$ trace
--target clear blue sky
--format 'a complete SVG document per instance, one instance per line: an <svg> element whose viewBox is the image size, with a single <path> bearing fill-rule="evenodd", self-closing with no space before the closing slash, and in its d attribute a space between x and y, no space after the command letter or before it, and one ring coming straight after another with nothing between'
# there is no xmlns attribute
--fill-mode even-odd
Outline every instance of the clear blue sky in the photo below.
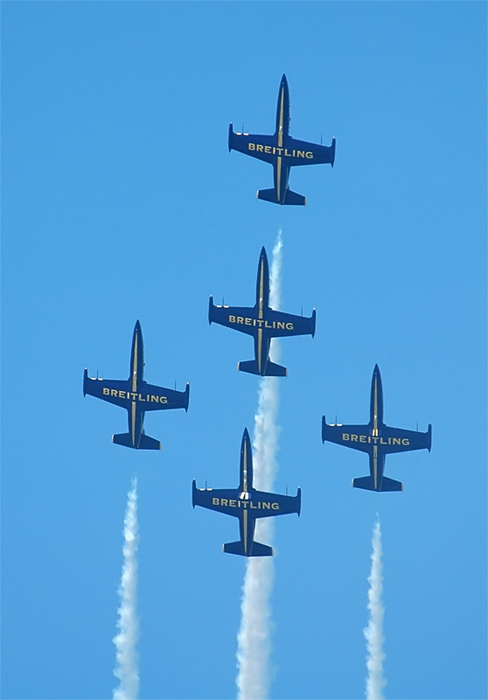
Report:
<svg viewBox="0 0 488 700"><path fill-rule="evenodd" d="M284 238L283 309L296 314L317 307L317 336L283 341L282 361L290 371L282 383L279 491L303 489L302 516L277 520L273 699L362 698L365 691L365 625L372 528L378 512L383 530L387 698L410 699L475 699L486 697L486 161L486 3L474 2L161 2L7 2L2 2L2 278L3 282L2 639L2 696L13 699L94 699L112 696L118 582L120 577L123 518L131 476L138 476L140 533L141 698L220 699L235 697L235 654L245 560L222 554L221 543L237 538L237 521L191 507L191 479L218 487L237 486L240 441L244 427L253 428L258 380L236 371L237 362L253 357L249 338L206 322L209 294L232 304L252 304L260 247L271 249L280 227ZM132 329L140 318L145 341L147 381L165 386L191 384L190 410L149 414L146 431L163 442L161 453L143 453L112 445L111 434L127 430L125 412L81 394L83 369L111 378L127 378ZM256 133L273 131L278 87L284 71L290 84L292 136L328 144L337 137L336 165L295 169L290 180L292 189L307 196L307 208L278 207L255 199L255 190L272 186L271 167L227 150L228 122ZM382 371L386 423L408 429L433 427L433 451L390 456L385 474L405 482L404 494L376 494L351 489L351 479L369 473L365 456L321 441L321 415L344 422L367 422L371 375L376 362Z"/></svg>

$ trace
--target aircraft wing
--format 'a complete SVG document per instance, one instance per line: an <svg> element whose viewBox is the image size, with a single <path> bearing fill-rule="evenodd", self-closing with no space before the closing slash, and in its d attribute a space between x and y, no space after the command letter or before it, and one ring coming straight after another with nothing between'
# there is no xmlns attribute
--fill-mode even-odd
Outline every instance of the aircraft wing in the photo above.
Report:
<svg viewBox="0 0 488 700"><path fill-rule="evenodd" d="M293 335L305 335L309 334L314 336L316 323L316 312L314 308L311 318L270 310L266 315L267 317L266 332L269 336L276 337L281 337ZM274 327L271 329L267 328L270 324Z"/></svg>
<svg viewBox="0 0 488 700"><path fill-rule="evenodd" d="M296 154L290 163L294 166L300 165L323 164L329 163L334 166L336 142L334 138L330 147L317 144L296 139L290 137L287 142L287 150L292 153ZM301 157L302 153L306 157Z"/></svg>
<svg viewBox="0 0 488 700"><path fill-rule="evenodd" d="M108 380L88 377L87 371L85 368L83 386L83 391L84 395L88 394L121 407L127 408L127 400L129 397L130 384L128 380Z"/></svg>
<svg viewBox="0 0 488 700"><path fill-rule="evenodd" d="M392 453L417 450L422 449L431 449L432 435L432 426L429 425L428 431L424 433L417 431L413 431L402 429L393 428L385 426L381 431L382 442L389 443L381 445L383 453Z"/></svg>
<svg viewBox="0 0 488 700"><path fill-rule="evenodd" d="M268 163L272 163L277 159L273 152L273 148L276 144L276 140L274 136L270 135L263 135L243 133L237 133L233 131L233 124L229 124L228 145L229 151L234 150L239 151L245 154L256 158Z"/></svg>
<svg viewBox="0 0 488 700"><path fill-rule="evenodd" d="M208 316L210 325L212 322L252 335L256 335L256 326L254 326L254 318L250 315L256 316L254 307L235 307L214 305L212 295L209 300L209 312Z"/></svg>
<svg viewBox="0 0 488 700"><path fill-rule="evenodd" d="M255 518L279 516L279 515L296 513L300 516L301 506L301 489L298 488L296 496L289 496L253 490L251 504L255 506L249 510Z"/></svg>
<svg viewBox="0 0 488 700"><path fill-rule="evenodd" d="M285 514L295 513L300 514L301 506L301 488L295 497L253 490L250 494L245 494L251 498L241 499L239 490L233 489L197 489L195 480L193 480L192 491L193 508L197 505L209 509L237 517L240 517L246 509L252 518L269 517Z"/></svg>
<svg viewBox="0 0 488 700"><path fill-rule="evenodd" d="M213 510L237 517L241 514L242 510L239 506L239 492L235 489L197 489L195 480L193 480L192 487L192 503L193 507L198 506Z"/></svg>
<svg viewBox="0 0 488 700"><path fill-rule="evenodd" d="M359 425L327 424L324 415L322 421L322 442L326 441L334 443L360 451L367 452L371 452L371 445L368 441L368 437L369 425Z"/></svg>
<svg viewBox="0 0 488 700"><path fill-rule="evenodd" d="M140 396L147 402L140 404L144 411L171 409L181 408L188 409L189 399L189 384L187 384L186 391L178 391L161 387L144 382Z"/></svg>

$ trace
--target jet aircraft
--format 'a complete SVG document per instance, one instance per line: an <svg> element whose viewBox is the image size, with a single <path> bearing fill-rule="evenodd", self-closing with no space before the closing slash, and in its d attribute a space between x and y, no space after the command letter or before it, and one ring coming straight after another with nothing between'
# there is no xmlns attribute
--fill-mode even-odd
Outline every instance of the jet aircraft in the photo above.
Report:
<svg viewBox="0 0 488 700"><path fill-rule="evenodd" d="M331 442L364 452L369 454L370 476L353 479L352 486L358 488L374 491L403 491L403 483L384 476L386 454L415 450L426 449L431 450L432 434L432 427L430 423L426 433L390 427L383 422L383 395L381 377L379 367L375 365L372 379L370 409L370 422L365 425L359 425L327 424L324 415L322 419L322 441Z"/></svg>
<svg viewBox="0 0 488 700"><path fill-rule="evenodd" d="M229 127L228 138L228 151L235 150L273 165L274 177L274 188L257 191L257 198L281 205L307 205L305 197L289 189L288 182L291 167L304 165L323 164L330 163L333 167L335 158L336 141L333 137L331 146L324 146L292 138L289 133L290 113L290 103L288 83L285 75L283 74L279 90L276 118L276 127L273 135L257 135L246 133L234 133L232 122Z"/></svg>
<svg viewBox="0 0 488 700"><path fill-rule="evenodd" d="M300 515L301 505L301 488L297 489L297 495L293 497L256 490L253 486L253 469L251 444L248 432L245 428L242 438L240 461L240 482L237 489L214 489L210 488L198 489L194 479L192 485L192 499L193 507L198 506L213 510L239 518L240 541L223 544L223 552L250 557L255 556L273 556L273 548L254 540L256 518L269 517L293 513Z"/></svg>
<svg viewBox="0 0 488 700"><path fill-rule="evenodd" d="M125 433L112 435L112 442L128 447L139 449L157 450L161 448L161 442L145 434L143 426L146 411L182 408L188 410L190 386L187 382L186 390L182 392L148 384L143 378L144 367L143 348L143 340L140 322L136 321L133 334L130 367L130 375L128 380L106 380L99 378L89 378L86 367L84 373L83 390L84 396L88 394L126 409L128 413L128 421L129 431Z"/></svg>
<svg viewBox="0 0 488 700"><path fill-rule="evenodd" d="M209 323L214 322L248 334L254 336L255 352L255 359L238 363L238 370L263 376L287 376L287 368L270 361L269 354L272 337L284 337L298 335L315 334L316 318L315 308L310 318L273 310L269 305L269 267L266 251L264 246L261 251L258 268L256 294L256 302L254 307L235 307L214 305L212 295L209 300Z"/></svg>

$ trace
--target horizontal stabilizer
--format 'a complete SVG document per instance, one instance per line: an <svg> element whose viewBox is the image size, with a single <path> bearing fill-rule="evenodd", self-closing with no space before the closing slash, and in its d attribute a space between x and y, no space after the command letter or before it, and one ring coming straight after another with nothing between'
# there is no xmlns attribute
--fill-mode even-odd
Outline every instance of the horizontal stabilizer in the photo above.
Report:
<svg viewBox="0 0 488 700"><path fill-rule="evenodd" d="M268 361L266 365L266 370L264 374L260 373L259 371L258 364L256 360L252 360L248 361L238 362L238 370L249 373L258 375L262 374L262 376L288 376L287 368L272 362Z"/></svg>
<svg viewBox="0 0 488 700"><path fill-rule="evenodd" d="M391 479L392 478L383 477L381 487L381 491L403 491L403 483L399 481Z"/></svg>
<svg viewBox="0 0 488 700"><path fill-rule="evenodd" d="M257 192L257 198L263 200L277 204L280 203L277 197L276 190L273 188L269 188L271 189L259 190Z"/></svg>
<svg viewBox="0 0 488 700"><path fill-rule="evenodd" d="M128 432L123 434L114 434L112 437L112 441L113 443L128 447L135 447L133 444L131 436Z"/></svg>
<svg viewBox="0 0 488 700"><path fill-rule="evenodd" d="M114 434L112 437L112 442L123 446L139 448L139 449L156 450L161 450L161 442L144 434L141 435L139 445L134 445L130 433L125 433L123 434Z"/></svg>
<svg viewBox="0 0 488 700"><path fill-rule="evenodd" d="M268 361L266 368L265 376L288 376L287 368L275 363Z"/></svg>
<svg viewBox="0 0 488 700"><path fill-rule="evenodd" d="M398 481L385 477L383 477L381 483L381 487L375 490L374 483L374 479L370 476L359 478L353 479L352 486L358 488L374 491L403 491L403 486L402 482Z"/></svg>
<svg viewBox="0 0 488 700"><path fill-rule="evenodd" d="M299 194L288 189L287 188L285 195L284 205L289 205L306 206L306 197Z"/></svg>
<svg viewBox="0 0 488 700"><path fill-rule="evenodd" d="M279 201L277 195L275 187L270 189L262 190L258 190L257 194L257 198L274 203L279 204L305 206L306 204L306 198L299 194L288 189L286 190L284 200L283 202Z"/></svg>
<svg viewBox="0 0 488 700"><path fill-rule="evenodd" d="M251 552L246 555L242 541L238 541L236 542L228 543L224 544L223 549L224 552L243 556L273 556L273 551L272 547L259 543L254 541L251 546Z"/></svg>

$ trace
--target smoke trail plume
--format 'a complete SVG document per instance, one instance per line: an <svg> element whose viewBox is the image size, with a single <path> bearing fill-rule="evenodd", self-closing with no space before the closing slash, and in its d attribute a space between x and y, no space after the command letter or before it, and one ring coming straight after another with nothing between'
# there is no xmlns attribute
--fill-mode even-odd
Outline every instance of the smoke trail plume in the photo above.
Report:
<svg viewBox="0 0 488 700"><path fill-rule="evenodd" d="M370 616L368 624L364 631L367 642L368 657L367 662L368 676L366 694L367 700L384 700L383 689L387 684L383 674L383 662L385 658L383 651L384 638L383 633L383 627L384 609L382 601L383 586L382 567L382 554L381 531L379 520L377 520L374 527L372 543L373 549L371 557L372 561L371 573L369 578L370 588L368 593Z"/></svg>
<svg viewBox="0 0 488 700"><path fill-rule="evenodd" d="M241 626L238 636L238 672L237 683L239 700L264 700L268 697L271 678L269 667L271 648L271 605L270 600L273 588L274 572L273 557L251 557L247 561L241 608L242 612ZM256 414L253 446L254 486L261 490L272 491L278 467L276 459L279 431L277 424L277 417L279 402L279 379L275 377L264 377L260 380L258 396L258 409ZM282 236L280 231L274 248L270 276L270 306L279 309L281 298ZM272 518L257 519L255 535L256 540L268 544L272 544L274 531ZM278 340L274 339L271 345L270 358L274 363L279 360L280 351Z"/></svg>
<svg viewBox="0 0 488 700"><path fill-rule="evenodd" d="M138 697L139 687L138 655L136 649L139 633L139 624L136 611L138 570L137 551L139 540L137 513L137 480L134 478L129 492L124 523L124 542L123 551L124 561L120 586L118 591L120 599L117 625L119 632L113 639L116 649L116 656L117 666L113 673L120 681L119 687L113 691L113 700L134 700Z"/></svg>

